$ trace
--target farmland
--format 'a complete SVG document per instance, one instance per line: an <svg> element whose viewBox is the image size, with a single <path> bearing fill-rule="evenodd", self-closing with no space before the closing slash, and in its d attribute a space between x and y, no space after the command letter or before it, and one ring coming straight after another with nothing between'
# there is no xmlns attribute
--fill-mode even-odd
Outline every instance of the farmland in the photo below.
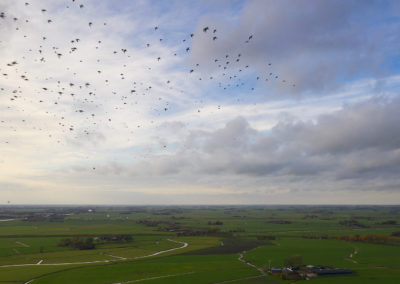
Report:
<svg viewBox="0 0 400 284"><path fill-rule="evenodd" d="M321 276L310 278L309 283L398 283L400 279L400 238L396 232L400 232L400 207L396 206L138 206L79 206L2 206L0 210L0 249L0 283L132 283L136 282L157 283L240 283L290 283L294 281L302 283L307 280L283 280L282 275L270 272L272 267L282 267L294 256L301 260L301 265L351 269L352 275ZM75 244L91 244L87 247L80 247Z"/></svg>

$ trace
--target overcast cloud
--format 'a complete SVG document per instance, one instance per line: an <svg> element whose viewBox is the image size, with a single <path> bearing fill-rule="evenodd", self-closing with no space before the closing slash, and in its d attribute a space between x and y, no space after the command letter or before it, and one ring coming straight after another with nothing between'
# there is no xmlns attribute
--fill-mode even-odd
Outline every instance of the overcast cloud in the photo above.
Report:
<svg viewBox="0 0 400 284"><path fill-rule="evenodd" d="M111 203L115 204L180 203L400 203L400 121L399 117L400 101L400 11L398 1L332 1L305 0L283 1L138 1L44 0L18 1L6 0L0 2L0 34L0 203Z"/></svg>
<svg viewBox="0 0 400 284"><path fill-rule="evenodd" d="M227 50L235 55L241 53L244 60L261 74L266 73L265 68L269 67L267 73L272 72L297 85L295 89L279 84L272 86L279 93L303 93L321 95L341 86L344 81L362 76L372 76L381 77L387 74L388 55L399 55L400 46L398 5L392 1L355 1L341 0L337 1L301 0L290 1L258 0L248 2L238 20L226 19L221 19L218 14L211 16L207 16L200 20L198 30L212 22L214 26L222 26L220 41L214 45L210 45L201 38L196 38L192 56L194 61L203 61L211 57L219 58L225 56ZM244 46L237 43L243 43L248 39L249 35L253 35L252 40Z"/></svg>

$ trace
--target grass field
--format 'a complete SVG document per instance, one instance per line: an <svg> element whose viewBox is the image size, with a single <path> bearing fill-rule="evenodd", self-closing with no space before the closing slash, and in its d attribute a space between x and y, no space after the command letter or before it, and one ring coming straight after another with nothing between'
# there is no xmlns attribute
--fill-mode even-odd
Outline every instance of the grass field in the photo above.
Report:
<svg viewBox="0 0 400 284"><path fill-rule="evenodd" d="M148 283L221 283L291 283L282 279L277 275L268 275L268 267L283 267L285 261L293 255L300 255L304 265L308 264L351 269L355 272L349 276L328 276L312 278L310 283L400 283L400 238L392 237L392 232L400 231L400 207L346 206L223 206L205 207L200 206L168 207L147 207L49 207L0 207L0 214L16 220L0 222L0 283L91 283L132 283L144 281ZM391 240L391 244L377 244L359 241L338 240L337 236L369 235L377 234ZM59 246L60 241L67 238L94 239L95 248L84 250ZM119 234L131 235L132 241L113 241L112 237ZM244 259L238 259L242 253ZM58 217L52 221L52 216ZM261 273L264 268L265 275Z"/></svg>

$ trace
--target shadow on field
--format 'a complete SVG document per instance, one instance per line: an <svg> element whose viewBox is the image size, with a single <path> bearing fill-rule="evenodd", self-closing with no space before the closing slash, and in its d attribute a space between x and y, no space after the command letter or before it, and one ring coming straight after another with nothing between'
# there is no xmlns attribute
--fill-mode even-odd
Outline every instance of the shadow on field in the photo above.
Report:
<svg viewBox="0 0 400 284"><path fill-rule="evenodd" d="M198 255L221 254L232 254L239 253L245 251L250 250L263 245L276 245L273 243L268 241L258 240L239 238L229 238L221 241L221 245L219 246L202 249L183 253L183 255Z"/></svg>

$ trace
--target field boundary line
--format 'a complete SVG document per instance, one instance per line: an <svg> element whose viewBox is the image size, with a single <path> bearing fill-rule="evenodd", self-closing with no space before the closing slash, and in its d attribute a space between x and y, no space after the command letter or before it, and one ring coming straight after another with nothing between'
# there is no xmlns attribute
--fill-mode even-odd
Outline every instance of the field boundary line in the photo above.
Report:
<svg viewBox="0 0 400 284"><path fill-rule="evenodd" d="M132 259L137 259L149 257L154 256L168 252L180 249L186 248L188 245L188 243L184 242L182 242L170 239L166 239L166 240L177 243L183 244L183 246L174 248L161 251L156 252L149 255L135 257Z"/></svg>
<svg viewBox="0 0 400 284"><path fill-rule="evenodd" d="M233 282L242 281L240 280L254 279L263 277L265 275L260 275L256 276L251 276L243 278L240 278L229 280L224 281L220 282L214 282L213 284L231 283Z"/></svg>
<svg viewBox="0 0 400 284"><path fill-rule="evenodd" d="M126 281L125 282L121 282L113 283L114 284L122 284L138 282L143 281L152 280L156 279L172 277L177 276L186 275L195 273L195 271L191 271L193 272L188 272L176 274L165 275L161 276L157 276L146 278L139 279Z"/></svg>
<svg viewBox="0 0 400 284"><path fill-rule="evenodd" d="M128 258L113 255L109 254L104 254L104 255L112 257L123 260L126 260Z"/></svg>
<svg viewBox="0 0 400 284"><path fill-rule="evenodd" d="M18 241L14 242L24 247L30 247L30 246L22 242Z"/></svg>

